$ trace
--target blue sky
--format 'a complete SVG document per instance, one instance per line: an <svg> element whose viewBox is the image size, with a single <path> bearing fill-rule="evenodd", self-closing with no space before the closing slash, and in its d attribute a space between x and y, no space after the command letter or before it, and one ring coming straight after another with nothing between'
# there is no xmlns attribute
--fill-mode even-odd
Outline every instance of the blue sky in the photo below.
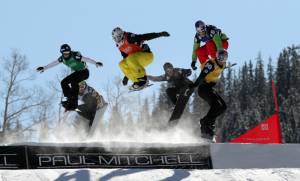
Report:
<svg viewBox="0 0 300 181"><path fill-rule="evenodd" d="M103 69L97 69L93 65L89 65L90 73L89 83L98 89L110 78L122 74L117 64L122 58L111 37L111 31L114 27L119 26L128 31L136 33L142 33L168 31L172 37L156 39L148 42L155 55L155 60L147 69L148 73L153 75L162 74L162 66L165 61L169 61L179 67L190 67L193 38L195 33L194 22L200 19L209 24L215 25L223 30L230 37L229 57L230 61L240 63L255 58L260 50L265 60L271 56L274 60L283 48L292 44L300 44L300 36L299 13L300 1L284 0L256 0L242 1L234 0L220 1L184 0L186 1L154 0L149 1L133 0L124 1L118 0L114 1L90 0L28 0L24 1L16 0L0 0L0 21L1 25L0 34L0 58L8 56L14 47L27 56L32 70L38 66L45 65L59 57L59 48L62 43L69 43L74 50L78 50L85 56L103 61L104 65ZM37 77L36 82L40 83L54 79L55 74L60 71L63 65L58 66L45 72ZM158 87L153 85L149 90L153 90Z"/></svg>

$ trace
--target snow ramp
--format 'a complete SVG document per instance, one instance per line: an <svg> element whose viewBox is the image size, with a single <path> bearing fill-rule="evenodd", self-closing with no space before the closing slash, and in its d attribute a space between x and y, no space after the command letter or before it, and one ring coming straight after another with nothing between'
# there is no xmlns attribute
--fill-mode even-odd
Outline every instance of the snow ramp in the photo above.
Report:
<svg viewBox="0 0 300 181"><path fill-rule="evenodd" d="M300 168L300 144L229 144L225 143L217 144L197 144L193 143L183 144L152 143L114 142L98 143L63 143L59 144L55 143L24 143L0 146L0 169L56 169L60 168L64 169L73 168L141 168L164 169L205 169L254 168Z"/></svg>
<svg viewBox="0 0 300 181"><path fill-rule="evenodd" d="M9 145L0 147L0 169L39 169L62 168L167 168L172 169L176 168L191 169L211 169L212 167L210 155L210 149L208 144L162 144L130 143L126 142L118 143L113 142L113 143L72 143L65 144L33 143L28 143Z"/></svg>

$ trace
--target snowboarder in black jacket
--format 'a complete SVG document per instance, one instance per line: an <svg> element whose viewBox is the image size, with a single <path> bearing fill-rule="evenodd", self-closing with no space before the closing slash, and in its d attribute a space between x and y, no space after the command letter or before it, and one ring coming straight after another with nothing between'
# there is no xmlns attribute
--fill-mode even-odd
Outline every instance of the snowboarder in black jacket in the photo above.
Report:
<svg viewBox="0 0 300 181"><path fill-rule="evenodd" d="M192 72L191 69L175 68L174 68L172 64L168 62L166 62L163 66L165 73L165 74L158 76L154 76L148 75L148 79L152 81L167 81L168 83L168 87L166 90L166 92L169 98L173 104L174 105L176 104L178 96L182 89L184 89L188 88L189 85L193 83L192 81L187 78L188 77L190 76Z"/></svg>

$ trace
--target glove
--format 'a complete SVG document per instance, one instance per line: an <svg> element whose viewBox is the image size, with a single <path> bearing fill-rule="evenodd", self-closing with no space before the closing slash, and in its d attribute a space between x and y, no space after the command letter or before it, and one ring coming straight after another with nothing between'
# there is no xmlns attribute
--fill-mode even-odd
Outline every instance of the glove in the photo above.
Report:
<svg viewBox="0 0 300 181"><path fill-rule="evenodd" d="M191 89L192 89L196 87L195 83L192 83L187 86Z"/></svg>
<svg viewBox="0 0 300 181"><path fill-rule="evenodd" d="M44 72L44 67L38 67L36 70L41 73Z"/></svg>
<svg viewBox="0 0 300 181"><path fill-rule="evenodd" d="M192 70L190 69L188 69L187 74L187 76L190 76L192 74Z"/></svg>
<svg viewBox="0 0 300 181"><path fill-rule="evenodd" d="M196 61L192 61L191 66L192 69L195 70L197 69L196 65L195 67Z"/></svg>
<svg viewBox="0 0 300 181"><path fill-rule="evenodd" d="M166 37L170 36L170 34L168 32L164 31L159 33L161 35L159 36Z"/></svg>
<svg viewBox="0 0 300 181"><path fill-rule="evenodd" d="M103 63L99 62L97 62L96 65L96 67L100 67L98 66L102 67L103 65Z"/></svg>
<svg viewBox="0 0 300 181"><path fill-rule="evenodd" d="M126 86L128 82L128 79L125 75L122 81L123 85Z"/></svg>

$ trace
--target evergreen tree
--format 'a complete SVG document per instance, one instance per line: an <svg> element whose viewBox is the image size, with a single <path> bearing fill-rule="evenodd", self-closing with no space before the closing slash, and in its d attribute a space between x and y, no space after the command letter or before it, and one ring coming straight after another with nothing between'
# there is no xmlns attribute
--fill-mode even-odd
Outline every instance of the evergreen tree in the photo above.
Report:
<svg viewBox="0 0 300 181"><path fill-rule="evenodd" d="M267 99L267 103L266 108L267 114L271 115L275 110L274 102L274 98L272 86L272 81L276 80L275 79L274 74L274 70L272 64L272 59L270 56L269 61L269 62L267 66L267 73L268 77L267 86L267 91L266 95Z"/></svg>
<svg viewBox="0 0 300 181"><path fill-rule="evenodd" d="M249 87L248 85L249 89L249 94L250 94L249 96L254 94L255 93L254 84L254 77L253 64L251 59L249 62L248 68L249 66L249 76L248 81Z"/></svg>
<svg viewBox="0 0 300 181"><path fill-rule="evenodd" d="M290 66L290 81L289 79L290 84L290 88L294 88L299 91L300 91L300 84L299 86L300 78L300 56L297 52L297 50L300 50L300 47L299 47L291 46L293 47L288 47L289 51L290 59L291 68Z"/></svg>
<svg viewBox="0 0 300 181"><path fill-rule="evenodd" d="M277 86L279 102L281 104L283 101L288 95L289 85L289 71L290 69L288 55L288 51L285 49L281 52L278 59L276 75L277 82Z"/></svg>
<svg viewBox="0 0 300 181"><path fill-rule="evenodd" d="M232 94L230 93L232 93L233 85L233 75L234 77L233 73L232 68L228 68L227 70L226 81L225 90L224 94L225 92L225 97L226 97L225 99L229 102L231 102L233 97L232 98Z"/></svg>
<svg viewBox="0 0 300 181"><path fill-rule="evenodd" d="M246 109L247 110L250 100L250 90L249 75L249 71L247 63L246 62L242 68L240 78L241 76L241 89L238 94L238 98L240 103L241 110L243 113Z"/></svg>
<svg viewBox="0 0 300 181"><path fill-rule="evenodd" d="M267 95L266 82L265 75L263 61L261 54L261 53L258 54L255 72L254 83L254 89L256 90L254 96L255 100L254 98L255 103L258 105L254 108L259 110L256 112L260 113L260 117L257 119L261 120L265 119L267 115L266 110L267 102L266 93Z"/></svg>

